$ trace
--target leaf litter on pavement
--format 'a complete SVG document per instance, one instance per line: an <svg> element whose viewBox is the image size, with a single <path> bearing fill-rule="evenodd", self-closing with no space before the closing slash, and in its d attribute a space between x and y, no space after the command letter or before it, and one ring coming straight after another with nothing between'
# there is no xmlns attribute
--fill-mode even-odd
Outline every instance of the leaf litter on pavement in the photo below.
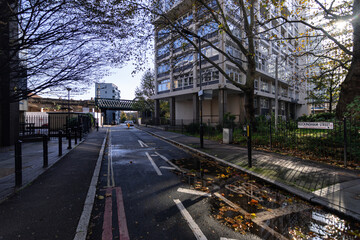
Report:
<svg viewBox="0 0 360 240"><path fill-rule="evenodd" d="M281 190L247 174L218 162L195 156L192 158L184 158L171 161L185 171L186 173L176 172L181 178L183 182L190 185L193 189L209 193L217 192L221 197L221 199L213 194L210 200L211 208L209 213L212 217L228 227L239 233L244 234L251 232L265 239L279 239L279 237L285 239L334 239L335 229L337 234L335 239L339 238L346 239L358 239L360 236L360 225L347 220L342 219L325 211L320 207L311 205L295 196Z"/></svg>

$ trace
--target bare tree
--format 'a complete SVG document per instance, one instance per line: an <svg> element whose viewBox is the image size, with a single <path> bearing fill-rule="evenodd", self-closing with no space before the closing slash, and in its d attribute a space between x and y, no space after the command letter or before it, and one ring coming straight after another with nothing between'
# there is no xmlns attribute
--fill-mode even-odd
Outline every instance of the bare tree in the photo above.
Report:
<svg viewBox="0 0 360 240"><path fill-rule="evenodd" d="M341 88L339 99L336 109L337 117L341 118L346 110L346 106L352 102L360 93L360 23L359 15L360 11L360 2L356 0L354 1L348 0L338 1L334 0L330 1L309 0L298 3L298 9L305 9L308 13L300 18L293 19L289 16L281 16L281 19L286 22L303 24L305 30L301 37L306 44L301 44L299 51L304 55L311 56L313 63L310 67L314 66L324 68L324 61L328 66L328 70L319 72L323 75L331 74L334 70L338 69L337 72L345 73ZM307 49L308 46L312 46L316 48Z"/></svg>
<svg viewBox="0 0 360 240"><path fill-rule="evenodd" d="M1 55L0 72L6 74L10 73L13 82L18 83L22 79L27 78L27 84L18 85L10 88L10 95L4 99L0 96L2 100L13 102L25 98L30 94L35 94L39 92L49 92L62 91L70 85L74 91L82 91L94 81L106 74L105 67L114 64L119 65L128 60L135 47L132 42L136 37L136 30L131 27L134 14L130 4L125 1L111 2L105 1L29 0L9 1L1 0L1 26L0 33L3 38L9 26L11 35L8 39L11 44L1 45Z"/></svg>

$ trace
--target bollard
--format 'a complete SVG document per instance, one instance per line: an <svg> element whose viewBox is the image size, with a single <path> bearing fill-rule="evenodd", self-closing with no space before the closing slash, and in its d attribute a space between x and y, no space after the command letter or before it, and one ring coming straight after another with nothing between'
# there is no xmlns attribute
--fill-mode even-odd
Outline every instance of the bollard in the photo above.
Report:
<svg viewBox="0 0 360 240"><path fill-rule="evenodd" d="M81 124L80 126L79 137L79 141L82 141L82 134L83 128Z"/></svg>
<svg viewBox="0 0 360 240"><path fill-rule="evenodd" d="M72 149L71 142L71 128L69 128L68 131L68 148L66 149Z"/></svg>
<svg viewBox="0 0 360 240"><path fill-rule="evenodd" d="M59 156L62 156L62 132L60 129L58 133L59 139L58 138L59 147L58 151L59 149L58 153L59 151Z"/></svg>
<svg viewBox="0 0 360 240"><path fill-rule="evenodd" d="M22 145L22 141L18 140L15 144L15 186L18 187L22 185Z"/></svg>
<svg viewBox="0 0 360 240"><path fill-rule="evenodd" d="M96 127L97 131L99 131L99 124L97 124Z"/></svg>
<svg viewBox="0 0 360 240"><path fill-rule="evenodd" d="M44 134L43 137L43 168L49 167L48 166L48 139L47 135Z"/></svg>
<svg viewBox="0 0 360 240"><path fill-rule="evenodd" d="M270 135L269 133L270 137L269 141L270 149L272 149L272 126L271 125L272 123L270 118L269 123L269 127Z"/></svg>
<svg viewBox="0 0 360 240"><path fill-rule="evenodd" d="M252 156L251 141L251 125L247 125L247 139L248 155L248 167L251 168L252 166Z"/></svg>
<svg viewBox="0 0 360 240"><path fill-rule="evenodd" d="M76 127L75 126L74 131L75 145L77 144L77 134L78 128Z"/></svg>
<svg viewBox="0 0 360 240"><path fill-rule="evenodd" d="M348 146L347 141L347 130L346 117L344 117L343 122L344 134L343 132L344 140L344 166L347 167L347 146L348 148L347 144Z"/></svg>

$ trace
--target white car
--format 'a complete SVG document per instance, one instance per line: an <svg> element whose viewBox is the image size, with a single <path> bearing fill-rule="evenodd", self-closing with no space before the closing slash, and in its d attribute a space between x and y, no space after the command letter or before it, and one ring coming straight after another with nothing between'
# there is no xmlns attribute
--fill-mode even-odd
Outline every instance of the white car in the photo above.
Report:
<svg viewBox="0 0 360 240"><path fill-rule="evenodd" d="M126 124L124 125L128 125L129 123L130 126L134 126L134 122L131 120L123 122Z"/></svg>

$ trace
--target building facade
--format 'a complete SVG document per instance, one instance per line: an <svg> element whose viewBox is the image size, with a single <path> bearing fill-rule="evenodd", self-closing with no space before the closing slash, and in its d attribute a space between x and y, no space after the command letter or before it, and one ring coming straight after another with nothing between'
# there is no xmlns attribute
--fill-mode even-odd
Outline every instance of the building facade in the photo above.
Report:
<svg viewBox="0 0 360 240"><path fill-rule="evenodd" d="M95 97L98 98L116 99L120 99L120 91L116 85L112 83L96 83L95 86ZM120 124L120 111L112 110L106 110L103 114L103 123L107 125L114 124Z"/></svg>
<svg viewBox="0 0 360 240"><path fill-rule="evenodd" d="M222 123L224 115L228 112L236 116L236 121L245 121L245 96L243 91L236 87L229 81L209 62L202 60L200 65L198 60L198 54L191 45L177 33L173 31L161 21L161 16L154 19L155 30L155 51L156 93L153 97L156 101L155 107L157 108L161 99L170 101L170 119L172 124L188 123L198 121L199 117L200 66L201 64L202 89L205 93L202 103L202 114L204 123L215 124ZM269 115L275 112L276 94L278 105L278 115L285 119L296 118L307 113L308 109L306 105L306 81L299 81L301 70L300 64L304 64L304 60L290 56L296 46L296 42L268 41L259 37L255 42L257 48L256 53L256 64L257 76L254 83L254 107L257 115ZM232 39L218 29L219 24L211 20L211 14L206 14L207 9L191 4L192 0L182 0L174 1L164 0L161 5L164 12L170 18L176 16L174 24L181 28L187 29L199 36L206 39L223 52L242 63L242 66L246 69L246 59ZM226 56L210 45L203 42L202 51L211 61L215 63L235 81L244 85L246 77L233 62L228 60ZM219 9L219 2L224 12L230 14L228 23L233 35L238 37L238 39L245 40L240 21L230 21L237 17L230 13L232 1L228 0L217 1L211 0L208 5L215 10ZM259 27L258 32L269 30L266 34L270 34L291 38L299 32L297 24L275 25L271 22L265 26ZM262 12L258 11L258 17L261 18ZM154 117L158 116L156 111Z"/></svg>

